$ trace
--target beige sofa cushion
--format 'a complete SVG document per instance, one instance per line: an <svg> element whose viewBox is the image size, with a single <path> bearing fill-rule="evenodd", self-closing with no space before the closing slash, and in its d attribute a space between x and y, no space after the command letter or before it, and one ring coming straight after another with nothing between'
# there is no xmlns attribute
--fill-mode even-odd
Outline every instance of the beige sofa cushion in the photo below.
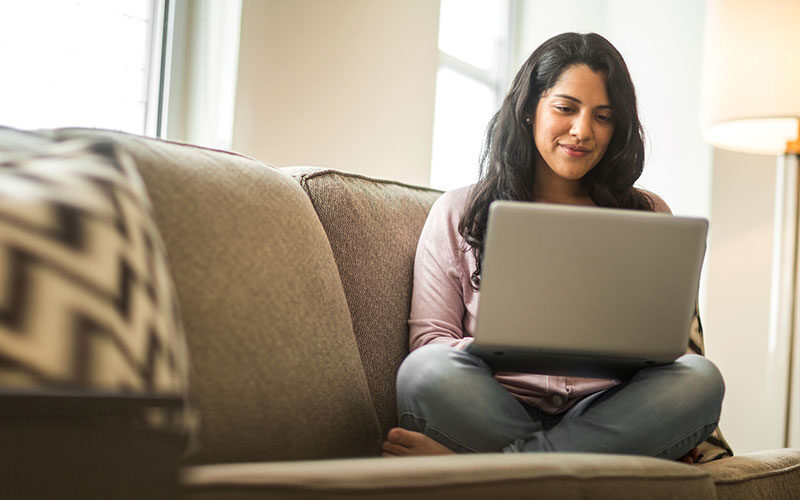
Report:
<svg viewBox="0 0 800 500"><path fill-rule="evenodd" d="M117 133L70 129L54 131L56 137L108 137L133 156L155 207L155 217L166 244L184 322L192 366L190 392L201 414L202 424L197 462L288 460L368 455L377 453L381 437L352 330L348 308L331 249L307 196L293 179L278 170L238 155Z"/></svg>
<svg viewBox="0 0 800 500"><path fill-rule="evenodd" d="M701 465L700 467L711 474L717 487L717 499L722 500L743 500L760 499L787 500L800 498L800 449L778 449L735 456Z"/></svg>
<svg viewBox="0 0 800 500"><path fill-rule="evenodd" d="M654 458L612 455L580 454L486 454L428 457L356 459L294 463L251 464L199 466L183 469L180 498L209 500L284 499L289 500L357 498L362 499L409 499L428 498L462 500L505 499L557 499L562 500L599 499L698 500L715 498L713 482L706 472L696 467Z"/></svg>
<svg viewBox="0 0 800 500"><path fill-rule="evenodd" d="M410 309L414 257L419 236L431 205L441 195L440 191L325 169L309 167L290 167L283 170L295 177L306 191L325 229L336 259L350 310L353 326L377 413L383 433L397 424L395 380L397 369L408 352L408 320Z"/></svg>

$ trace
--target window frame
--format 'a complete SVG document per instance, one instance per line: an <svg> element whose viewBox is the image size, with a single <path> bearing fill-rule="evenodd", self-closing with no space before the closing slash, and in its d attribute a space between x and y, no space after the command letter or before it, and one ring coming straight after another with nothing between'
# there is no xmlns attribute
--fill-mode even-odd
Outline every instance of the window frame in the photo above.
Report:
<svg viewBox="0 0 800 500"><path fill-rule="evenodd" d="M442 69L447 69L458 75L488 87L494 93L495 105L497 109L501 106L512 77L510 70L516 47L516 21L519 10L519 0L505 0L505 38L495 43L494 52L494 63L490 69L483 69L444 51L437 45L438 55L437 76ZM434 124L431 153L431 171L428 183L433 187L442 188L434 182L439 176L437 165L433 162L437 148L436 127ZM483 0L492 3L499 3L499 0ZM475 180L477 180L477 164L475 170ZM437 77L437 96L439 82ZM440 3L440 17L441 15L441 1Z"/></svg>

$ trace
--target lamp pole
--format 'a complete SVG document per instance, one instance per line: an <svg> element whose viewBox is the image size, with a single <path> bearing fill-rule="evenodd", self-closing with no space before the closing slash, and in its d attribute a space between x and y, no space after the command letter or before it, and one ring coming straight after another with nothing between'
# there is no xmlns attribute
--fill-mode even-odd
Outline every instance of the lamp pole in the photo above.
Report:
<svg viewBox="0 0 800 500"><path fill-rule="evenodd" d="M800 439L800 369L797 365L800 361L800 336L797 331L800 324L800 311L798 305L800 294L800 249L798 241L800 234L800 120L798 120L798 130L796 139L786 143L786 151L782 158L782 168L786 182L783 189L787 196L787 202L781 210L790 211L793 227L790 231L792 239L790 244L791 258L791 268L783 271L791 278L791 287L789 291L791 299L790 309L784 315L789 322L788 335L783 344L786 350L785 363L782 374L775 375L789 378L786 382L784 447L795 446ZM772 331L770 331L770 341L772 341ZM776 226L776 235L780 228ZM776 278L773 274L773 284Z"/></svg>
<svg viewBox="0 0 800 500"><path fill-rule="evenodd" d="M797 310L798 300L798 246L797 241L800 223L800 215L798 211L800 196L800 174L797 154L788 152L778 158L776 185L775 212L770 303L770 316L768 340L768 354L774 362L768 365L767 381L766 387L773 393L769 400L782 402L782 408L776 408L777 413L784 416L783 445L789 447L792 392L798 389L792 385L791 377L787 378L792 366L792 352L797 326L800 321Z"/></svg>

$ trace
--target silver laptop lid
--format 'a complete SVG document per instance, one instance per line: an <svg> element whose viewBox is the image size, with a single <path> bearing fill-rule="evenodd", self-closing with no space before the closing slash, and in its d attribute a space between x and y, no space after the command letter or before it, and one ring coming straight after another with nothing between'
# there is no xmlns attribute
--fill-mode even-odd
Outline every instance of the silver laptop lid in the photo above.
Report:
<svg viewBox="0 0 800 500"><path fill-rule="evenodd" d="M679 217L640 211L501 201L490 206L475 337L477 345L519 348L546 352L627 356L669 363L685 351L696 300L708 226L706 219Z"/></svg>

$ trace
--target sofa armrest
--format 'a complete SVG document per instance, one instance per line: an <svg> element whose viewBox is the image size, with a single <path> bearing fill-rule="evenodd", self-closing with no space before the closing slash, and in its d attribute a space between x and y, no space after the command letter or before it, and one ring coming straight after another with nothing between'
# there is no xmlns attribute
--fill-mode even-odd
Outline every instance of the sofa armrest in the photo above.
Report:
<svg viewBox="0 0 800 500"><path fill-rule="evenodd" d="M551 453L481 454L392 458L373 458L309 461L209 465L186 467L181 471L179 499L221 500L228 498L270 500L299 500L340 498L447 499L523 498L572 500L587 499L629 499L668 500L680 498L715 499L714 485L708 473L697 467L671 461L646 457L601 454Z"/></svg>
<svg viewBox="0 0 800 500"><path fill-rule="evenodd" d="M698 466L711 474L717 487L717 496L719 500L771 499L796 499L800 490L800 449L783 448L739 455L703 464Z"/></svg>
<svg viewBox="0 0 800 500"><path fill-rule="evenodd" d="M0 395L0 488L3 498L37 499L42 498L95 499L173 498L177 466L186 446L186 436L163 430L155 430L146 424L146 414L156 408L178 411L184 404L180 397L143 397L119 394L38 392L1 390Z"/></svg>

